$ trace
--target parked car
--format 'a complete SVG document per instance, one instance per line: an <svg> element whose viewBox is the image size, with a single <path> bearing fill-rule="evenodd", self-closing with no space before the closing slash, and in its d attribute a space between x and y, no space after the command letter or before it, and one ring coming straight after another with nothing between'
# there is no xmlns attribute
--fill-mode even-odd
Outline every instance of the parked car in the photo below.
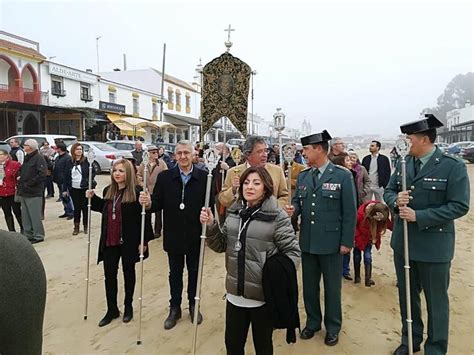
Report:
<svg viewBox="0 0 474 355"><path fill-rule="evenodd" d="M474 163L474 144L472 144L463 149L461 154L460 154L463 159L467 160L471 163Z"/></svg>
<svg viewBox="0 0 474 355"><path fill-rule="evenodd" d="M84 151L84 155L87 156L89 149L93 149L95 155L95 159L93 165L96 174L103 172L110 171L112 165L115 160L120 158L125 154L112 146L103 142L89 141L81 141L79 142L83 147ZM70 152L70 145L68 149Z"/></svg>
<svg viewBox="0 0 474 355"><path fill-rule="evenodd" d="M445 149L445 153L447 153L453 155L460 155L461 151L461 149L466 147L474 143L474 142L470 141L465 141L463 142L459 142L451 144L450 146Z"/></svg>
<svg viewBox="0 0 474 355"><path fill-rule="evenodd" d="M9 145L6 141L0 141L0 149L2 150L6 150L4 151L10 152L11 149Z"/></svg>
<svg viewBox="0 0 474 355"><path fill-rule="evenodd" d="M18 140L22 148L24 143L28 139L35 139L40 147L46 141L49 143L50 147L54 149L57 142L62 141L68 146L72 145L73 143L77 141L77 136L67 135L45 134L33 134L29 135L17 135L10 137L6 140L9 143L10 140L14 138Z"/></svg>
<svg viewBox="0 0 474 355"><path fill-rule="evenodd" d="M110 140L112 141L107 141L106 144L110 145L117 149L122 151L126 151L130 152L134 150L135 150L135 143L134 141L122 140ZM146 145L144 143L143 148L144 149L146 149Z"/></svg>
<svg viewBox="0 0 474 355"><path fill-rule="evenodd" d="M171 143L156 142L155 146L159 147L163 147L167 153L175 153L176 145L177 144Z"/></svg>

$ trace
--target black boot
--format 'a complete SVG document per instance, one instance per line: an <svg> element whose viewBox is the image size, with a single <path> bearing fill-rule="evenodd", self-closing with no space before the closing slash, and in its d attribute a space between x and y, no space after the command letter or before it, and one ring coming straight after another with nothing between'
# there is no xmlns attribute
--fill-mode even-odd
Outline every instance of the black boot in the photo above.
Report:
<svg viewBox="0 0 474 355"><path fill-rule="evenodd" d="M118 309L114 310L111 310L109 309L106 314L103 318L99 323L98 326L101 327L102 327L109 324L114 319L118 318L120 315L120 313Z"/></svg>
<svg viewBox="0 0 474 355"><path fill-rule="evenodd" d="M369 287L375 285L375 282L371 279L372 275L372 264L370 263L366 263L365 266L365 286Z"/></svg>
<svg viewBox="0 0 474 355"><path fill-rule="evenodd" d="M172 329L176 324L178 319L180 319L182 314L181 313L181 309L178 305L178 307L174 306L171 306L169 315L168 316L164 323L164 328L167 330Z"/></svg>
<svg viewBox="0 0 474 355"><path fill-rule="evenodd" d="M114 319L119 318L120 314L117 304L117 295L118 283L116 278L105 278L105 285L107 305L107 312L103 319L99 323L99 327L102 327L110 323Z"/></svg>
<svg viewBox="0 0 474 355"><path fill-rule="evenodd" d="M123 318L123 322L126 323L130 322L133 318L133 308L131 304L129 305L125 305Z"/></svg>
<svg viewBox="0 0 474 355"><path fill-rule="evenodd" d="M13 216L7 216L9 217L5 217L6 222L8 230L14 232L15 232L15 227L14 220Z"/></svg>
<svg viewBox="0 0 474 355"><path fill-rule="evenodd" d="M189 306L189 310L191 321L193 324L194 322L194 317L195 309L195 305L191 305ZM197 324L201 324L203 320L203 318L201 312L198 310Z"/></svg>
<svg viewBox="0 0 474 355"><path fill-rule="evenodd" d="M356 261L354 258L354 283L360 283L361 281L360 272L361 266L360 261Z"/></svg>

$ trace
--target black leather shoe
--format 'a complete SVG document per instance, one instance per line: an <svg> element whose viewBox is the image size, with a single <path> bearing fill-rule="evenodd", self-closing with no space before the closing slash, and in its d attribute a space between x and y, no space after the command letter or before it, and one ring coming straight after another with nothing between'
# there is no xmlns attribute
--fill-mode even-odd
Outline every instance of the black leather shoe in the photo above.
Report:
<svg viewBox="0 0 474 355"><path fill-rule="evenodd" d="M167 330L171 329L176 325L177 321L177 320L181 318L181 308L179 307L171 307L170 310L170 312L167 318L164 323L164 328Z"/></svg>
<svg viewBox="0 0 474 355"><path fill-rule="evenodd" d="M353 280L353 279L350 274L345 274L343 275L344 279L351 281Z"/></svg>
<svg viewBox="0 0 474 355"><path fill-rule="evenodd" d="M394 351L393 355L408 355L409 353L408 349L409 350L407 345L403 344L402 344ZM419 346L413 348L413 352L415 353L420 351L420 347Z"/></svg>
<svg viewBox="0 0 474 355"><path fill-rule="evenodd" d="M194 305L190 305L189 308L189 312L192 324L193 322L194 324L194 317L195 307ZM203 317L200 311L198 311L198 320L197 324L201 324L203 320Z"/></svg>
<svg viewBox="0 0 474 355"><path fill-rule="evenodd" d="M75 217L71 215L67 215L69 216L66 216L67 221L68 220L71 220Z"/></svg>
<svg viewBox="0 0 474 355"><path fill-rule="evenodd" d="M338 342L338 334L335 334L327 333L325 337L325 344L329 346L335 346Z"/></svg>
<svg viewBox="0 0 474 355"><path fill-rule="evenodd" d="M63 214L57 217L60 218L64 218L68 217L68 215L64 213L65 214Z"/></svg>
<svg viewBox="0 0 474 355"><path fill-rule="evenodd" d="M114 311L107 311L107 312L103 319L99 322L98 326L101 327L102 327L111 323L112 320L118 318L120 315L120 311L119 313L118 309Z"/></svg>
<svg viewBox="0 0 474 355"><path fill-rule="evenodd" d="M312 338L316 332L316 330L313 330L307 327L306 327L301 331L300 338L306 340Z"/></svg>
<svg viewBox="0 0 474 355"><path fill-rule="evenodd" d="M123 322L126 323L130 322L133 318L133 308L130 304L129 306L125 306L123 318Z"/></svg>

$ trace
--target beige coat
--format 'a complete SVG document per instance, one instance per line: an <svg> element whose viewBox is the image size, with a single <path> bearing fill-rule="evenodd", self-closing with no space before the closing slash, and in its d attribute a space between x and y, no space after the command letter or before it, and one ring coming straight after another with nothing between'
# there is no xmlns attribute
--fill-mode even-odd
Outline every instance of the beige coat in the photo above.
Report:
<svg viewBox="0 0 474 355"><path fill-rule="evenodd" d="M269 172L273 182L274 196L278 199L278 203L280 207L284 208L284 206L289 204L288 198L289 192L283 170L279 166L267 163L264 168ZM247 168L247 163L244 163L228 170L224 184L224 186L218 196L220 203L226 207L230 206L238 199L238 194L233 195L232 188L232 183L233 179L236 174L241 175Z"/></svg>
<svg viewBox="0 0 474 355"><path fill-rule="evenodd" d="M163 171L168 169L166 163L162 159L158 159L158 163L153 165L149 163L148 165L147 184L148 190L151 195L155 186L157 177L159 173ZM143 187L143 182L144 164L142 163L137 170L137 179L140 186Z"/></svg>

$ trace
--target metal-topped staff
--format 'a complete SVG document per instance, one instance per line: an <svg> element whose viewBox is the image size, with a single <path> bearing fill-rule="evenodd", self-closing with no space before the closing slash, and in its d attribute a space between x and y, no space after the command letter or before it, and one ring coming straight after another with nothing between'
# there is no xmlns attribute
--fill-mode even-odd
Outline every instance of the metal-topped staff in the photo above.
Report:
<svg viewBox="0 0 474 355"><path fill-rule="evenodd" d="M140 253L139 257L140 259L140 282L139 305L138 330L137 345L141 345L141 335L142 315L143 287L144 265L144 245L145 229L146 209L145 205L142 205L141 218ZM144 150L142 161L144 165L143 180L143 192L148 193L147 184L148 164L149 160L148 152Z"/></svg>
<svg viewBox="0 0 474 355"><path fill-rule="evenodd" d="M193 319L193 323L194 327L193 331L193 335L192 354L195 355L196 351L197 337L198 320L199 310L201 289L204 257L207 224L203 222L202 227L200 249L198 272L196 292L195 299L195 305ZM205 160L208 171L207 180L206 192L205 199L205 209L209 208L210 195L211 191L212 179L212 171L216 166L218 162L218 154L215 148L211 147L204 152Z"/></svg>
<svg viewBox="0 0 474 355"><path fill-rule="evenodd" d="M409 355L413 355L413 341L412 324L411 303L410 276L409 252L408 241L408 224L406 219L403 219L404 250L404 259L405 263L404 267L405 271L405 281L406 303L406 316L408 339L408 347ZM408 142L406 138L400 138L397 142L397 147L400 154L400 161L402 180L402 191L407 191L406 174L406 156L408 152L409 146Z"/></svg>
<svg viewBox="0 0 474 355"><path fill-rule="evenodd" d="M231 152L231 156L237 167L239 165L242 157L242 152L239 147L234 147ZM234 170L237 175L240 173L240 169L235 168Z"/></svg>
<svg viewBox="0 0 474 355"><path fill-rule="evenodd" d="M288 204L291 205L291 198L292 194L291 189L291 183L292 165L295 155L296 151L296 147L295 147L291 145L287 145L284 150L283 152L286 163L287 161L288 171L288 187L289 193Z"/></svg>
<svg viewBox="0 0 474 355"><path fill-rule="evenodd" d="M88 197L88 206L87 204L88 209L87 214L88 212L88 219L87 232L88 236L87 241L87 253L86 280L85 278L86 284L85 306L84 313L84 320L87 320L88 314L88 305L89 287L90 265L90 257L91 235L91 224L92 226L91 219L91 197ZM89 165L89 172L88 189L92 191L93 175L93 164L95 160L95 154L93 149L89 149L87 154L87 158Z"/></svg>

